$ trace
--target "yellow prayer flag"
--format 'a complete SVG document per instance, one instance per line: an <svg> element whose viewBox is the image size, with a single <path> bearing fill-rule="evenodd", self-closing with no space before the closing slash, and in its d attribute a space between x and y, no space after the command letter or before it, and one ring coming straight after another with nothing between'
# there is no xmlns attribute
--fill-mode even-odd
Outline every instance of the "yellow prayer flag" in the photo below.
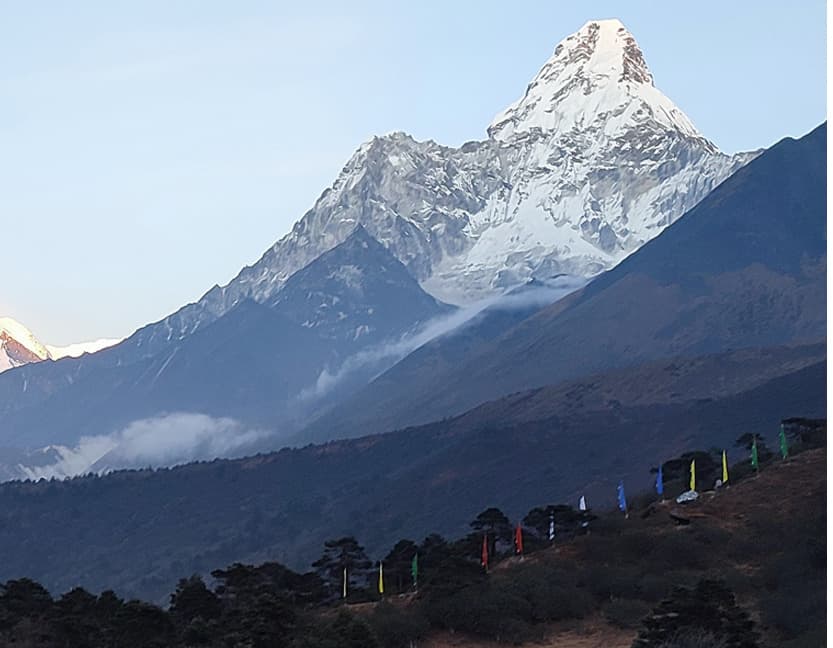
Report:
<svg viewBox="0 0 833 648"><path fill-rule="evenodd" d="M722 476L722 480L723 484L727 484L729 481L728 467L726 451L724 449L722 456L722 467L723 471Z"/></svg>
<svg viewBox="0 0 833 648"><path fill-rule="evenodd" d="M692 459L690 467L690 490L694 491L696 483L695 478L695 461Z"/></svg>
<svg viewBox="0 0 833 648"><path fill-rule="evenodd" d="M379 568L378 591L380 595L384 593L383 567L383 565L380 561Z"/></svg>

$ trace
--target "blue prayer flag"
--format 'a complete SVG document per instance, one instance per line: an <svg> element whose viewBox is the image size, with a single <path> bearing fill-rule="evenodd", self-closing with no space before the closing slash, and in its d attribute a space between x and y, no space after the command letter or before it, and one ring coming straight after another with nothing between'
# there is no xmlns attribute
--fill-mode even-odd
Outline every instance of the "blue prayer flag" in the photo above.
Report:
<svg viewBox="0 0 833 648"><path fill-rule="evenodd" d="M627 506L624 489L623 482L620 481L617 488L618 501L619 509L624 512L627 512Z"/></svg>

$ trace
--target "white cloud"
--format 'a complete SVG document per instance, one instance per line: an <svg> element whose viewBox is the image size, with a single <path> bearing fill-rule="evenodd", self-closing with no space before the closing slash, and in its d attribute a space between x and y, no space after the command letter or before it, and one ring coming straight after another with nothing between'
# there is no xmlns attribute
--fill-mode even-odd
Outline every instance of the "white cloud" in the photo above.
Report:
<svg viewBox="0 0 833 648"><path fill-rule="evenodd" d="M51 448L60 459L50 464L39 466L17 466L21 475L31 479L63 478L89 473L103 473L122 468L158 467L175 465L192 461L231 456L270 434L266 431L245 428L241 423L229 418L214 418L200 413L174 413L135 421L114 434L82 437L76 446L70 448L59 446Z"/></svg>

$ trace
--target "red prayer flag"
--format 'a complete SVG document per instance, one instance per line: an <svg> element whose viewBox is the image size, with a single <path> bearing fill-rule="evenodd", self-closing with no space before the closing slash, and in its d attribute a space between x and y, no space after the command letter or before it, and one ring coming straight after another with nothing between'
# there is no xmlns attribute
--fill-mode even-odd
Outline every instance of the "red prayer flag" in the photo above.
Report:
<svg viewBox="0 0 833 648"><path fill-rule="evenodd" d="M488 551L487 536L488 535L484 534L482 547L481 554L481 564L484 568L488 569Z"/></svg>
<svg viewBox="0 0 833 648"><path fill-rule="evenodd" d="M519 522L517 526L515 533L515 545L517 554L522 555L523 553L523 541L522 528Z"/></svg>

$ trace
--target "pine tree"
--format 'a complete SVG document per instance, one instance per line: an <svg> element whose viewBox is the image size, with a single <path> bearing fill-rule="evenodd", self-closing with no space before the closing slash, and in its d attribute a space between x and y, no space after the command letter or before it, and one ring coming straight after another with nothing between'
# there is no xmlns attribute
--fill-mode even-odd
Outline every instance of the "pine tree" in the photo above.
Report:
<svg viewBox="0 0 833 648"><path fill-rule="evenodd" d="M487 537L489 546L489 555L494 556L512 546L514 534L514 527L504 513L497 508L491 507L480 513L469 525L474 531L472 540L476 537L480 543L485 533Z"/></svg>
<svg viewBox="0 0 833 648"><path fill-rule="evenodd" d="M791 445L804 449L809 448L819 447L825 444L826 440L826 419L788 418L781 421L782 427Z"/></svg>
<svg viewBox="0 0 833 648"><path fill-rule="evenodd" d="M97 598L82 588L77 587L63 595L53 605L52 625L59 643L76 648L95 648L105 644L106 640L96 613Z"/></svg>
<svg viewBox="0 0 833 648"><path fill-rule="evenodd" d="M449 557L451 553L449 544L446 539L438 534L434 533L427 536L419 545L420 563L420 570L423 571L434 569L445 560Z"/></svg>
<svg viewBox="0 0 833 648"><path fill-rule="evenodd" d="M694 588L676 587L668 599L660 603L644 621L642 627L631 648L656 648L672 645L674 640L682 636L708 632L719 644L729 648L758 648L758 635L754 623L744 609L737 605L734 595L722 581L710 580L701 580Z"/></svg>
<svg viewBox="0 0 833 648"><path fill-rule="evenodd" d="M663 472L663 480L667 493L679 488L687 490L689 481L691 461L695 461L696 467L698 484L711 484L722 475L722 450L715 448L708 451L691 451L683 453L679 457L663 462L662 466ZM652 469L651 473L656 473L658 469Z"/></svg>
<svg viewBox="0 0 833 648"><path fill-rule="evenodd" d="M751 453L754 439L757 450L759 464L767 463L774 455L767 446L762 436L757 433L745 433L736 439L735 446L741 448Z"/></svg>
<svg viewBox="0 0 833 648"><path fill-rule="evenodd" d="M400 593L410 590L412 586L411 566L414 555L419 551L416 544L410 540L404 539L398 542L383 560L385 572L386 590L392 593Z"/></svg>
<svg viewBox="0 0 833 648"><path fill-rule="evenodd" d="M578 511L568 505L559 504L532 508L523 519L522 523L524 527L532 530L537 541L531 546L548 544L549 527L551 516L555 524L556 538L575 535L582 522L590 522L596 517L587 511Z"/></svg>
<svg viewBox="0 0 833 648"><path fill-rule="evenodd" d="M194 575L189 578L180 579L174 592L170 598L170 614L178 624L187 625L197 619L201 619L205 622L218 619L221 613L221 603L216 594L208 589L200 576Z"/></svg>
<svg viewBox="0 0 833 648"><path fill-rule="evenodd" d="M364 549L353 536L349 536L325 542L323 555L312 566L327 586L332 597L340 595L344 570L347 569L348 579L348 593L354 589L363 590L367 587L370 575L373 570L373 564L366 554Z"/></svg>

